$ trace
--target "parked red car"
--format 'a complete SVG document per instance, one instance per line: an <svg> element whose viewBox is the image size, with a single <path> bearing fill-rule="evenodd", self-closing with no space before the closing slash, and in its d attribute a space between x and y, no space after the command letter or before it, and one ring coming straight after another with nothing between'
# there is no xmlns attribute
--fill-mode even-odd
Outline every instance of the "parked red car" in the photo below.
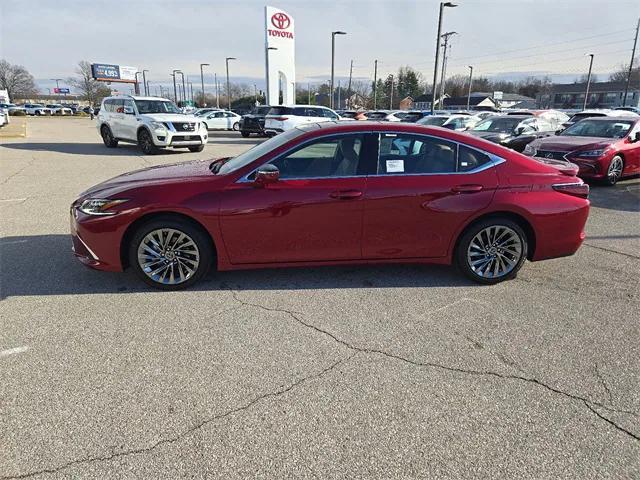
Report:
<svg viewBox="0 0 640 480"><path fill-rule="evenodd" d="M119 176L87 190L71 205L71 230L75 255L87 266L115 272L131 266L147 284L164 289L185 288L203 277L214 261L219 271L265 267L366 263L454 263L472 280L490 284L514 277L526 258L533 261L573 254L581 245L589 209L588 186L575 176L576 166L563 161L548 165L487 141L442 128L390 122L333 122L289 130L235 157L154 167Z"/></svg>
<svg viewBox="0 0 640 480"><path fill-rule="evenodd" d="M566 160L578 165L579 169L578 175L582 178L600 180L611 186L623 177L640 174L640 118L602 116L598 117L586 118L575 123L555 136L537 139L527 145L523 153L528 155L554 159Z"/></svg>

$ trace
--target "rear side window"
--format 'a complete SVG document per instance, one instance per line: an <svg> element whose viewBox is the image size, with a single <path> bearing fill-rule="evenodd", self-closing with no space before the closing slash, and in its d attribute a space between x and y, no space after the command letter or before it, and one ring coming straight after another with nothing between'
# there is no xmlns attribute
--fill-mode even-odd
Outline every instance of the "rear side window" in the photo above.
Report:
<svg viewBox="0 0 640 480"><path fill-rule="evenodd" d="M293 108L291 114L297 116L311 116L310 112L309 114L308 111L310 109L299 107L297 108Z"/></svg>
<svg viewBox="0 0 640 480"><path fill-rule="evenodd" d="M474 149L467 147L459 144L458 151L457 172L466 172L471 171L483 165L490 163L490 157L486 154Z"/></svg>
<svg viewBox="0 0 640 480"><path fill-rule="evenodd" d="M421 174L444 173L455 173L457 169L456 162L456 144L448 141L430 137L404 134L385 134L381 136L378 167L378 174Z"/></svg>
<svg viewBox="0 0 640 480"><path fill-rule="evenodd" d="M293 114L292 111L293 109L286 107L273 107L269 110L268 115L289 115Z"/></svg>

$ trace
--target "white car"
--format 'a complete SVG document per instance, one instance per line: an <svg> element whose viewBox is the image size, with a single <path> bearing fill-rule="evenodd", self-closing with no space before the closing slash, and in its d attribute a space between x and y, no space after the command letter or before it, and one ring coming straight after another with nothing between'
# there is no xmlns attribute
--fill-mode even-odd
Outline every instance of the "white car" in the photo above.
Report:
<svg viewBox="0 0 640 480"><path fill-rule="evenodd" d="M204 108L200 108L193 112L193 115L198 116L206 115L207 114L216 111L220 111L224 110L221 108L211 107L208 107Z"/></svg>
<svg viewBox="0 0 640 480"><path fill-rule="evenodd" d="M300 125L311 123L316 123L340 120L340 116L334 111L326 107L314 105L295 105L291 106L273 106L266 116L264 130L266 135L274 135L294 128Z"/></svg>
<svg viewBox="0 0 640 480"><path fill-rule="evenodd" d="M378 110L376 111L369 111L365 113L368 120L377 121L402 122L402 119L394 114L398 112L396 112L385 110Z"/></svg>
<svg viewBox="0 0 640 480"><path fill-rule="evenodd" d="M458 114L456 115L433 115L424 117L416 122L416 123L421 125L436 126L458 131L464 131L474 127L479 121L478 117L462 114Z"/></svg>
<svg viewBox="0 0 640 480"><path fill-rule="evenodd" d="M163 147L186 148L193 152L199 152L203 150L208 138L206 126L201 120L192 115L182 114L177 106L169 100L163 98L122 95L104 98L97 119L97 127L105 145L109 148L116 148L119 141L137 143L144 154L155 154Z"/></svg>
<svg viewBox="0 0 640 480"><path fill-rule="evenodd" d="M198 116L206 125L207 129L212 130L212 129L221 130L230 130L239 131L239 122L242 117L234 112L226 111L211 111L211 112Z"/></svg>
<svg viewBox="0 0 640 480"><path fill-rule="evenodd" d="M73 110L60 104L47 104L46 107L50 109L53 114L57 114L60 112L59 114L64 115L71 115L73 114Z"/></svg>
<svg viewBox="0 0 640 480"><path fill-rule="evenodd" d="M0 108L0 127L1 127L9 123L9 117L8 110L4 109L5 108Z"/></svg>
<svg viewBox="0 0 640 480"><path fill-rule="evenodd" d="M23 105L26 115L51 115L52 113L51 109L48 108L41 104L35 104L27 103Z"/></svg>

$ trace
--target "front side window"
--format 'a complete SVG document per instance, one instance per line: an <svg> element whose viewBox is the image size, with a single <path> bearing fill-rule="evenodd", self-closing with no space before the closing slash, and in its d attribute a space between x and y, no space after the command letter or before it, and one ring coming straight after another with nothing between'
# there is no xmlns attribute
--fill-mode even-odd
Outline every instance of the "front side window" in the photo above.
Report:
<svg viewBox="0 0 640 480"><path fill-rule="evenodd" d="M356 176L358 172L358 168L363 139L361 135L343 135L345 136L323 138L306 145L271 162L280 170L280 179L326 178Z"/></svg>
<svg viewBox="0 0 640 480"><path fill-rule="evenodd" d="M404 134L382 134L380 140L378 174L418 174L441 173L456 173L456 144L445 140L430 137Z"/></svg>

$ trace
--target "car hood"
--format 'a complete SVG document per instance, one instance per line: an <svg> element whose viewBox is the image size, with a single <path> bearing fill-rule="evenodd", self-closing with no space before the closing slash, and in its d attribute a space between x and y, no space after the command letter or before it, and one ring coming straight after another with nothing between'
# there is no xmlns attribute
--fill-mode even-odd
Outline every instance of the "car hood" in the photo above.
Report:
<svg viewBox="0 0 640 480"><path fill-rule="evenodd" d="M468 130L467 133L480 138L496 143L500 143L504 141L512 138L512 135L507 133L489 132Z"/></svg>
<svg viewBox="0 0 640 480"><path fill-rule="evenodd" d="M155 114L142 114L138 116L151 121L162 122L185 122L194 123L201 120L197 117L193 115L179 114L172 114L159 113Z"/></svg>
<svg viewBox="0 0 640 480"><path fill-rule="evenodd" d="M558 151L570 151L583 148L604 148L614 143L620 139L612 139L597 137L567 136L558 135L538 140L534 142L534 146L539 149Z"/></svg>
<svg viewBox="0 0 640 480"><path fill-rule="evenodd" d="M197 181L201 179L212 179L216 177L211 172L209 166L217 159L210 159L208 160L201 160L165 165L150 167L145 169L129 172L110 179L94 186L80 194L80 198L93 197L101 197L108 198L121 192L133 188L178 182Z"/></svg>

